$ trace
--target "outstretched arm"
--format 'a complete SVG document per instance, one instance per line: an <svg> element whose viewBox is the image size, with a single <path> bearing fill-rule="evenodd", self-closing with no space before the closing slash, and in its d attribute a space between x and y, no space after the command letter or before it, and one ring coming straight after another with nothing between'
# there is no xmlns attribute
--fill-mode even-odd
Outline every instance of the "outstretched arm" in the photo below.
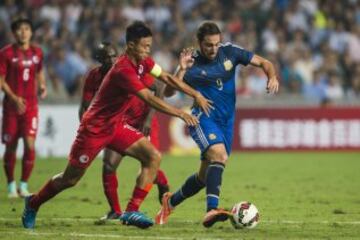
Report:
<svg viewBox="0 0 360 240"><path fill-rule="evenodd" d="M278 92L279 88L279 82L276 75L275 69L272 63L268 60L264 58L257 55L254 55L251 60L250 63L251 65L262 68L268 78L267 85L267 92L270 93L274 93Z"/></svg>
<svg viewBox="0 0 360 240"><path fill-rule="evenodd" d="M194 98L195 101L199 107L203 110L206 115L209 115L210 111L213 107L212 106L212 101L207 99L200 93L189 86L189 85L182 81L183 75L186 72L181 71L181 73L177 72L179 73L176 74L182 78L180 79L166 72L162 71L158 79L162 81L168 85L172 88L180 91ZM186 49L182 52L181 56L185 56L185 55L191 59L192 50Z"/></svg>
<svg viewBox="0 0 360 240"><path fill-rule="evenodd" d="M212 101L207 99L200 93L192 88L184 82L166 72L162 72L160 76L159 75L159 80L160 80L174 88L192 97L198 105L204 112L207 115L209 115L210 111L213 107L212 106Z"/></svg>
<svg viewBox="0 0 360 240"><path fill-rule="evenodd" d="M142 131L145 136L148 136L150 133L151 129L151 125L152 119L156 111L155 109L151 108L144 122ZM155 96L161 99L163 99L164 93L165 84L162 83L162 82L155 80L154 86L155 88Z"/></svg>
<svg viewBox="0 0 360 240"><path fill-rule="evenodd" d="M183 119L186 124L191 126L195 126L199 123L197 118L183 111L173 107L151 93L148 89L145 88L135 93L140 98L154 108L164 113Z"/></svg>

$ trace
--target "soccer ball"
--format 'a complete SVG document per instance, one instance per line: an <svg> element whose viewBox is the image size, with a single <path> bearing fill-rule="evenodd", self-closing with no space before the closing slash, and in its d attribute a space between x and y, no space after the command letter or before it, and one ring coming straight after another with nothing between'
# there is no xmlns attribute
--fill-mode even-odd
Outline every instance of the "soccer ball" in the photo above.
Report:
<svg viewBox="0 0 360 240"><path fill-rule="evenodd" d="M232 224L234 228L238 229L247 228L253 228L258 224L259 220L259 214L258 210L255 205L249 202L245 201L237 203L233 206L233 207L231 211L232 215L230 218Z"/></svg>

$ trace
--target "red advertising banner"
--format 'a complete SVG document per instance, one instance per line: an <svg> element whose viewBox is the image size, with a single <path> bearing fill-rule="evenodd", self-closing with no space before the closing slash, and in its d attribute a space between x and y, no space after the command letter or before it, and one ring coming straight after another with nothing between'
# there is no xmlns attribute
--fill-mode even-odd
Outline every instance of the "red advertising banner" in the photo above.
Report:
<svg viewBox="0 0 360 240"><path fill-rule="evenodd" d="M234 132L233 151L246 150L254 151L267 150L360 150L360 108L336 108L294 108L238 109L236 112L236 118L234 126ZM197 152L196 145L186 131L186 127L181 120L173 118L160 114L159 117L161 125L160 139L162 151L169 151L173 153L188 153Z"/></svg>

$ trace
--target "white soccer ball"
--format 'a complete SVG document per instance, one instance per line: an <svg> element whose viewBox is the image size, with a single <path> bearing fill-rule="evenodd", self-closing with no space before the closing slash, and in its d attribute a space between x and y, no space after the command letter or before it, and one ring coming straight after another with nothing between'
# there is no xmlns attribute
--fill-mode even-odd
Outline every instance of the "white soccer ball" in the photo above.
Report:
<svg viewBox="0 0 360 240"><path fill-rule="evenodd" d="M258 210L255 205L249 202L245 201L237 203L236 203L231 210L232 216L230 219L232 224L234 228L238 229L247 228L253 228L258 224L259 220L259 214Z"/></svg>

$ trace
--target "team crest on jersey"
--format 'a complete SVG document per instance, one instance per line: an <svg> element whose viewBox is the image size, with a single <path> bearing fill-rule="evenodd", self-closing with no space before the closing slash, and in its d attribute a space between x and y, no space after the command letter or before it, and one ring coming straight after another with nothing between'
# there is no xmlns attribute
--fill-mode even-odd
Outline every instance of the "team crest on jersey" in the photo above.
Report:
<svg viewBox="0 0 360 240"><path fill-rule="evenodd" d="M84 154L85 155L81 155L79 158L79 161L82 163L87 163L89 160L89 156Z"/></svg>
<svg viewBox="0 0 360 240"><path fill-rule="evenodd" d="M215 140L216 139L216 135L212 133L210 134L209 135L209 139L211 140Z"/></svg>
<svg viewBox="0 0 360 240"><path fill-rule="evenodd" d="M227 60L223 63L226 71L230 71L233 67L233 65L231 61L229 60Z"/></svg>
<svg viewBox="0 0 360 240"><path fill-rule="evenodd" d="M13 63L18 62L18 58L12 58L12 61Z"/></svg>
<svg viewBox="0 0 360 240"><path fill-rule="evenodd" d="M202 76L207 76L207 74L205 70L202 70L201 73Z"/></svg>
<svg viewBox="0 0 360 240"><path fill-rule="evenodd" d="M39 62L39 57L37 56L33 56L32 61L36 64L40 63Z"/></svg>
<svg viewBox="0 0 360 240"><path fill-rule="evenodd" d="M140 64L138 70L138 74L141 75L143 73L144 69L143 65Z"/></svg>

